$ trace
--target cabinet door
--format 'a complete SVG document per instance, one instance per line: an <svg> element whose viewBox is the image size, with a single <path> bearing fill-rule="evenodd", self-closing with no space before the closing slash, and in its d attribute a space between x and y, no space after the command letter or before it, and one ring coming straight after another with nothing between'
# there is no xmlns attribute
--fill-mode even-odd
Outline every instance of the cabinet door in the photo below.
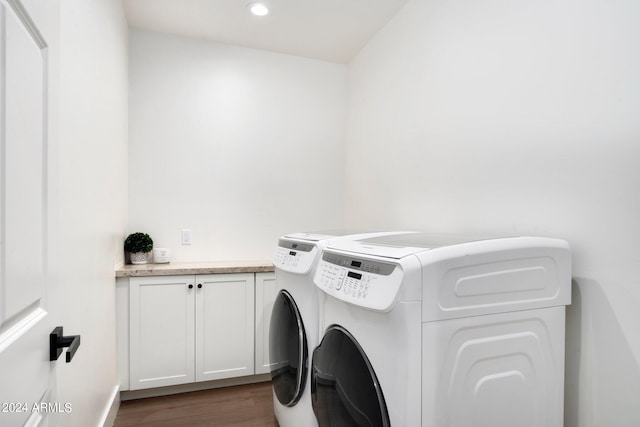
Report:
<svg viewBox="0 0 640 427"><path fill-rule="evenodd" d="M270 373L269 352L269 335L270 321L273 304L278 292L278 289L276 284L275 273L256 273L256 319L255 331L256 335L255 340L256 345L255 356L255 374L261 374Z"/></svg>
<svg viewBox="0 0 640 427"><path fill-rule="evenodd" d="M254 273L232 274L200 275L196 276L196 381L203 381L250 375L254 374Z"/></svg>
<svg viewBox="0 0 640 427"><path fill-rule="evenodd" d="M194 276L183 276L142 277L130 279L130 389L132 390L194 382L194 299L195 295Z"/></svg>

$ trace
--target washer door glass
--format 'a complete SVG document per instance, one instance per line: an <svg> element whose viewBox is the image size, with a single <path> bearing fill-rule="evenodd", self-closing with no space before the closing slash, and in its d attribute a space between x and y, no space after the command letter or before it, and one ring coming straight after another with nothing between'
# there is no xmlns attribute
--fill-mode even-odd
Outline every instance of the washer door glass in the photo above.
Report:
<svg viewBox="0 0 640 427"><path fill-rule="evenodd" d="M299 400L304 390L308 367L308 355L306 334L299 310L292 297L286 290L281 290L274 303L271 318L269 338L269 354L271 366L271 373L273 388L276 396L280 403L286 406L294 406Z"/></svg>
<svg viewBox="0 0 640 427"><path fill-rule="evenodd" d="M314 350L312 364L311 387L313 409L320 427L331 426L375 426L389 426L390 422L383 394L374 371L367 357L360 346L351 334L340 326L332 326L325 334L321 344Z"/></svg>

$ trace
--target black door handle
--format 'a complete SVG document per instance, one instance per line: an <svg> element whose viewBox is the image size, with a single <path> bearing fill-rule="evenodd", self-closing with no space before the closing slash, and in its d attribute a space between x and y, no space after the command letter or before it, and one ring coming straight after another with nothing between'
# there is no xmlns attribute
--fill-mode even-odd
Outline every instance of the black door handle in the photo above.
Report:
<svg viewBox="0 0 640 427"><path fill-rule="evenodd" d="M68 347L68 351L66 353L66 363L69 363L80 345L80 335L70 336L63 336L63 327L59 326L54 329L50 335L50 361L54 361L58 359L63 350L64 347Z"/></svg>

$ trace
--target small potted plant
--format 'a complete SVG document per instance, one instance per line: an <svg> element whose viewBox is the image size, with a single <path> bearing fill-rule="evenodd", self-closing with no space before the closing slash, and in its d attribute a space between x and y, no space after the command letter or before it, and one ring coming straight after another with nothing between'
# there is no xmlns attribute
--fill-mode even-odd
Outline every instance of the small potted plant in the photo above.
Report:
<svg viewBox="0 0 640 427"><path fill-rule="evenodd" d="M131 264L147 264L147 254L153 249L153 241L149 235L145 233L137 232L129 235L124 242L124 248L130 255Z"/></svg>

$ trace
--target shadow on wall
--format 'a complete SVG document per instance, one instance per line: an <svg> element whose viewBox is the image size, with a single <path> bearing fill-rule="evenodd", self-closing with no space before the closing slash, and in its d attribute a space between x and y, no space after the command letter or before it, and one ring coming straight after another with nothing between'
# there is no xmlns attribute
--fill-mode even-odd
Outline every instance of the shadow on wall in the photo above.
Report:
<svg viewBox="0 0 640 427"><path fill-rule="evenodd" d="M567 307L566 320L565 423L566 427L615 426L617 427L640 426L640 367L630 348L611 305L600 283L589 279L574 278L572 285L572 305Z"/></svg>

